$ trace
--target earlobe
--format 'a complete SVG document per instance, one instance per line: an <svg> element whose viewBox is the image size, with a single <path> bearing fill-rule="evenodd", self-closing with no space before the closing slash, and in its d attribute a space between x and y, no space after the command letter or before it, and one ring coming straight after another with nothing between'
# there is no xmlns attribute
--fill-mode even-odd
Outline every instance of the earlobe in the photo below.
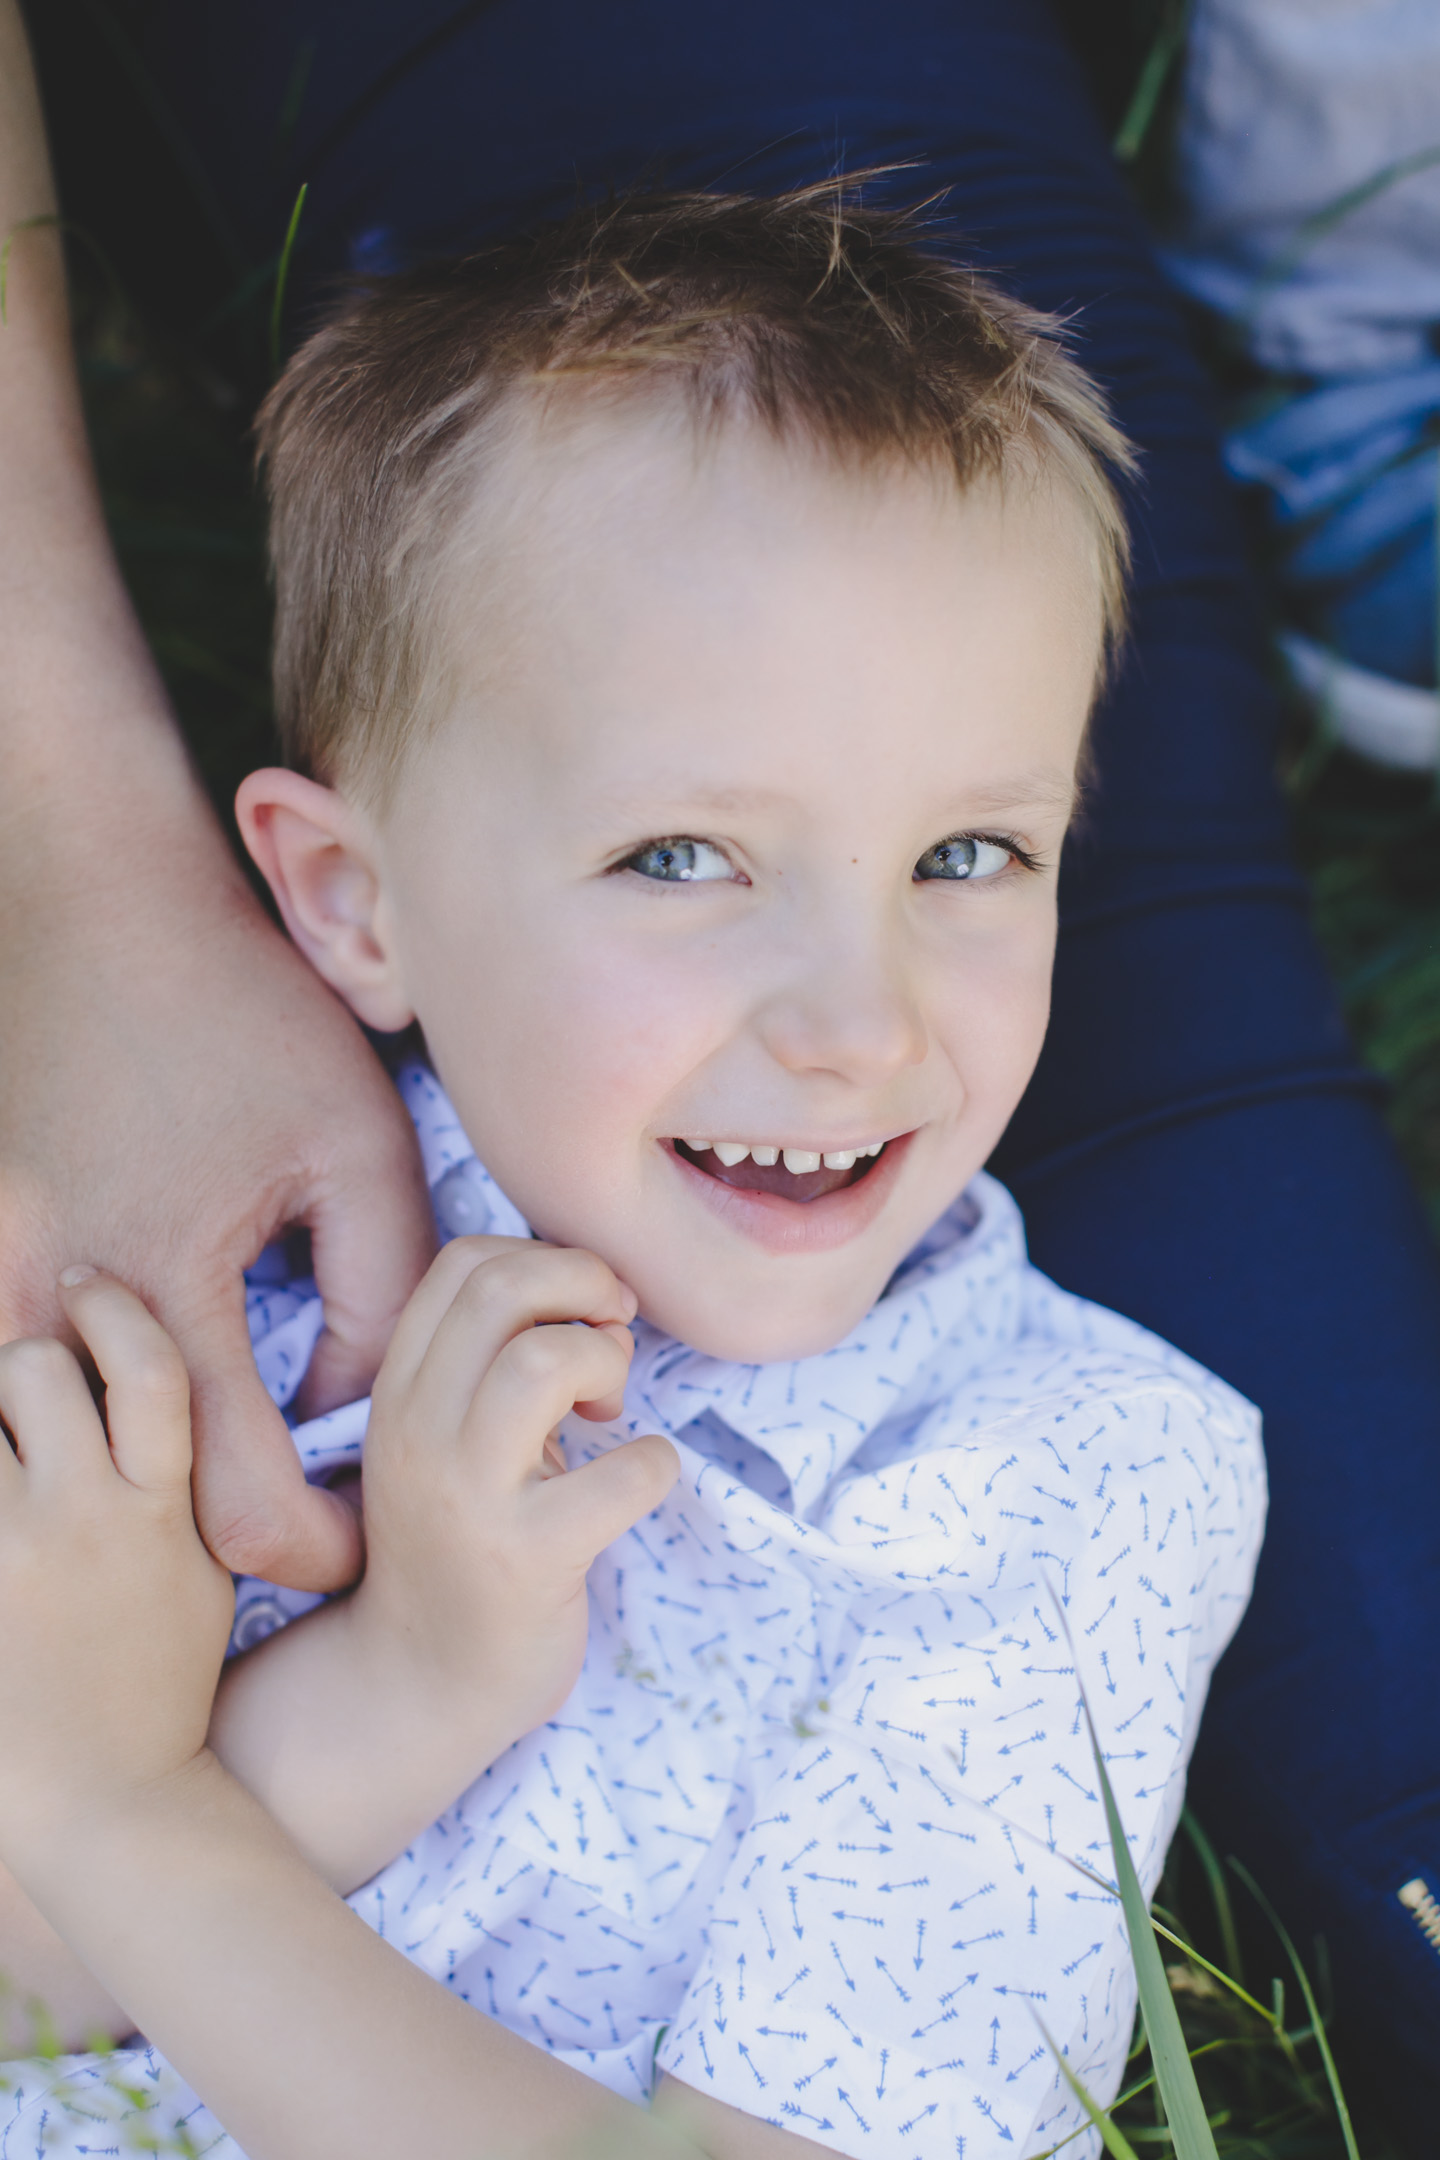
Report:
<svg viewBox="0 0 1440 2160"><path fill-rule="evenodd" d="M246 847L267 881L292 939L319 974L338 991L363 1023L388 1033L408 1025L415 1015L404 992L389 930L373 835L367 820L338 792L286 769L269 768L250 774L237 792L236 817Z"/></svg>

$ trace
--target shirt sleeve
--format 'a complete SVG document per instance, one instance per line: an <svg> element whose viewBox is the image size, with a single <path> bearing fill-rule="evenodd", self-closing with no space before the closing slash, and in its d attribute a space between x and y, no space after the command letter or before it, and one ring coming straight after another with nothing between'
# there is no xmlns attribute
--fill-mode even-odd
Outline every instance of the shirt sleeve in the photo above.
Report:
<svg viewBox="0 0 1440 2160"><path fill-rule="evenodd" d="M1246 1605L1263 1523L1264 1475L1256 1415L1229 1391L1158 1369L1106 1387L1103 1373L1057 1397L1038 1368L1009 1391L1028 1405L987 1419L984 1405L954 1408L909 1459L841 1483L821 1525L845 1553L889 1557L889 1572L851 1600L829 1646L829 1690L790 1746L754 1761L750 1820L714 1905L705 1957L656 2061L682 2081L848 2155L971 2159L1045 2152L1084 2123L1055 2066L1052 2043L1102 2104L1117 2092L1133 2027L1135 1989L1083 1702L1089 1705L1140 1880L1152 1895L1176 1824L1209 1674ZM1068 2150L1100 2150L1088 2131Z"/></svg>

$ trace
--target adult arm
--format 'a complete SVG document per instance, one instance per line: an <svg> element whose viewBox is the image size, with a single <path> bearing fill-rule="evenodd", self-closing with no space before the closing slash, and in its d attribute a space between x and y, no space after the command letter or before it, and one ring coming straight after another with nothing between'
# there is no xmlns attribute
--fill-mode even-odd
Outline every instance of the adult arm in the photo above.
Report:
<svg viewBox="0 0 1440 2160"><path fill-rule="evenodd" d="M190 768L109 546L87 446L70 346L61 251L37 94L16 0L0 0L0 234L10 236L5 321L0 330L0 469L6 477L0 549L0 1040L0 1336L59 1327L52 1287L59 1266L85 1255L136 1283L182 1348L196 1389L196 1508L211 1546L234 1567L302 1587L331 1588L353 1577L361 1559L355 1517L337 1499L304 1486L286 1430L261 1389L248 1348L240 1271L281 1224L309 1225L328 1319L306 1390L311 1412L366 1392L395 1319L434 1246L409 1120L351 1019L268 922L251 895Z"/></svg>

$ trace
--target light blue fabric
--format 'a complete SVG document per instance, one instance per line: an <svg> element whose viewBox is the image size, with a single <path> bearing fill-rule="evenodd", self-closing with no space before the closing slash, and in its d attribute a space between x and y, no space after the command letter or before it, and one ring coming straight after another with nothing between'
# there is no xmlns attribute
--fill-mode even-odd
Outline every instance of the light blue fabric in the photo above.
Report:
<svg viewBox="0 0 1440 2160"><path fill-rule="evenodd" d="M1435 681L1437 560L1435 539L1440 470L1435 444L1440 428L1440 363L1391 375L1332 383L1285 398L1259 418L1230 432L1225 442L1226 465L1237 479L1266 489L1268 525L1277 551L1282 602L1298 624L1355 664L1419 687Z"/></svg>

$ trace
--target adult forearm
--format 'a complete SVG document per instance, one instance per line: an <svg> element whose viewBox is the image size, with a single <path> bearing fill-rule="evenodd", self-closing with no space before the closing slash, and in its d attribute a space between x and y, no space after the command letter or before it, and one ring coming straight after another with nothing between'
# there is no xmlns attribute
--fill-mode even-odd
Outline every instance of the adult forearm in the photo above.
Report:
<svg viewBox="0 0 1440 2160"><path fill-rule="evenodd" d="M88 450L70 346L61 252L34 78L15 0L0 0L0 245L9 240L0 376L0 1000L0 1339L57 1329L56 1274L76 1258L105 1264L149 1299L187 1358L197 1421L196 1500L207 1536L235 1567L301 1586L329 1587L355 1579L361 1548L354 1515L335 1497L305 1486L285 1427L263 1391L248 1344L240 1271L282 1224L308 1226L327 1320L307 1381L312 1412L365 1393L399 1310L433 1251L433 1227L408 1117L349 1016L263 916L191 769L110 549Z"/></svg>
<svg viewBox="0 0 1440 2160"><path fill-rule="evenodd" d="M17 1870L37 1902L102 1980L126 2001L146 2034L198 2091L252 2160L316 2160L317 2154L380 2160L419 2150L442 2160L594 2160L701 2160L701 2148L473 2011L376 1937L315 1877L254 1801L210 1758L202 1758L169 1789L152 1789L100 1819L38 1828L16 1855Z"/></svg>
<svg viewBox="0 0 1440 2160"><path fill-rule="evenodd" d="M0 0L0 245L8 242L4 322L0 329L0 468L5 474L5 516L0 522L0 639L7 659L0 680L0 864L0 894L45 888L74 878L89 840L120 825L122 808L142 808L145 825L168 819L229 862L219 835L205 813L109 545L88 448L70 340L62 250L38 96L16 0Z"/></svg>

